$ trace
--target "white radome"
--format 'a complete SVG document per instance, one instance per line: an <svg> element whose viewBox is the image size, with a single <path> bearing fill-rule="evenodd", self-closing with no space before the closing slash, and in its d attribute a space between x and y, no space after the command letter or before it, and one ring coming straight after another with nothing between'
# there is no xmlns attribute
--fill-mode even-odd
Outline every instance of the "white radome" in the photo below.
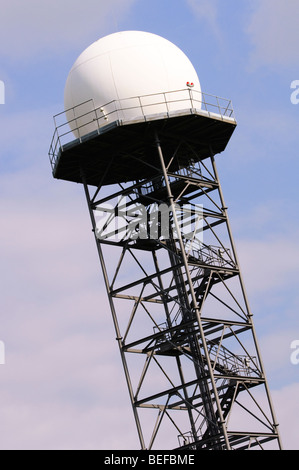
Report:
<svg viewBox="0 0 299 470"><path fill-rule="evenodd" d="M102 38L90 45L78 58L74 64L68 76L65 88L64 103L68 122L76 137L86 134L109 123L120 119L126 121L143 116L190 108L190 93L202 94L200 84L196 71L188 58L179 48L169 41L155 34L137 31L125 31L112 34ZM84 117L79 117L86 113Z"/></svg>

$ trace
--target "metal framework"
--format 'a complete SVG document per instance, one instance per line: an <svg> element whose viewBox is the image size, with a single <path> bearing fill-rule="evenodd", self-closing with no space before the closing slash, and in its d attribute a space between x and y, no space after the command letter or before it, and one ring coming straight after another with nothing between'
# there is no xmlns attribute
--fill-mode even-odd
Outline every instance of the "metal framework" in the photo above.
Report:
<svg viewBox="0 0 299 470"><path fill-rule="evenodd" d="M98 185L90 184L89 166L84 166L83 159L86 150L80 150L78 165L87 201L127 384L142 450L177 448L181 450L281 449L279 433L254 328L252 316L245 291L223 196L216 168L213 144L220 130L215 130L214 136L209 135L203 159L201 148L189 133L189 125L174 129L167 127L164 120L146 123L147 133L144 148L149 149L151 157L142 159L143 174L148 167L148 177L106 186L110 165L98 178ZM130 143L127 159L128 171L137 163L137 157L132 150L132 126L127 126L128 142L122 141L122 149ZM207 124L214 125L216 120L210 120Z"/></svg>

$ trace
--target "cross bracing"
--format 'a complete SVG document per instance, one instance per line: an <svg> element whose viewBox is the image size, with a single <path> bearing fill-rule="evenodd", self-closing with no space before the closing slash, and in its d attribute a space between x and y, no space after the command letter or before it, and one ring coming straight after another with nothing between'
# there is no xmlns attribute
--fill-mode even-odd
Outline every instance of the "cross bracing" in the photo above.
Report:
<svg viewBox="0 0 299 470"><path fill-rule="evenodd" d="M155 176L113 186L108 195L104 186L90 187L82 176L119 346L140 442L141 449L178 448L196 450L223 449L280 448L279 434L254 328L252 316L245 291L212 150L204 160L197 157L195 146L181 138L166 156L163 152L163 138L153 134L150 145L156 149L157 159L149 164ZM185 162L180 168L180 158Z"/></svg>

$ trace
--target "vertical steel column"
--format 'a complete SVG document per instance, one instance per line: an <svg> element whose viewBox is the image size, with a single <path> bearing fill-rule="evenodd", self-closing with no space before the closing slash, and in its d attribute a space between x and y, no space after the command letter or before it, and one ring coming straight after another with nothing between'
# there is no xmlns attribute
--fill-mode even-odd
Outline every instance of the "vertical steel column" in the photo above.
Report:
<svg viewBox="0 0 299 470"><path fill-rule="evenodd" d="M123 349L122 344L122 338L118 322L115 308L111 292L107 271L103 254L100 242L96 235L96 223L92 207L92 203L90 197L88 187L84 175L81 171L85 194L91 219L92 227L96 243L101 266L103 273L105 285L109 301L110 308L116 334L116 339L118 344L127 385L132 406L139 439L142 450L145 450L146 448L141 426L137 410L134 404L134 399L133 390L127 363Z"/></svg>
<svg viewBox="0 0 299 470"><path fill-rule="evenodd" d="M201 316L194 290L193 284L189 269L188 261L186 256L185 247L181 235L180 227L177 218L175 205L168 178L167 170L166 168L162 150L159 139L158 134L156 134L156 145L164 178L167 191L169 204L172 211L174 223L178 236L182 258L193 304L199 327L200 334L206 359L209 371L211 381L221 425L222 431L228 451L231 449L226 427L226 423L224 419L216 385L214 377L213 370L209 356L209 353L201 320ZM218 426L217 421L214 426Z"/></svg>
<svg viewBox="0 0 299 470"><path fill-rule="evenodd" d="M223 114L220 102L216 96L216 106L222 119L199 113L194 109L170 119L163 114L152 122L150 117L141 120L132 133L132 126L116 126L94 137L86 136L83 144L57 149L61 144L59 135L51 144L51 164L55 178L83 183L104 281L140 444L143 451L167 443L175 449L178 437L180 449L188 450L249 449L276 440L282 449L277 423L242 276L214 157L225 149L237 122L225 119L229 104ZM103 186L118 184L118 190L107 196ZM108 220L100 219L109 201ZM114 247L113 257L106 255L105 246ZM166 212L170 231L163 231ZM193 91L189 89L191 105L194 100ZM202 231L205 235L203 240L197 235ZM180 214L188 217L182 221Z"/></svg>
<svg viewBox="0 0 299 470"><path fill-rule="evenodd" d="M258 357L259 364L262 371L265 383L265 388L272 417L274 429L276 430L278 437L278 442L280 449L282 449L282 445L279 433L278 432L278 425L271 396L269 387L259 346L256 333L254 324L252 319L253 315L251 311L241 271L237 252L233 237L229 219L220 182L216 165L214 155L211 155L211 161L215 177L218 182L218 190L223 212L225 216L227 229L230 240L231 246L233 251L234 257L236 261L239 272L239 276L241 288L245 303L248 314L248 320L251 326L252 334L253 339Z"/></svg>

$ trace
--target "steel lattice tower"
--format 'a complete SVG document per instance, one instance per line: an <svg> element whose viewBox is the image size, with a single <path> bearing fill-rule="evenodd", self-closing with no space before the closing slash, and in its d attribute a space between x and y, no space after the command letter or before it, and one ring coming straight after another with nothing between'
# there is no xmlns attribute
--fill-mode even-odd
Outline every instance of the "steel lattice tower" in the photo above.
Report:
<svg viewBox="0 0 299 470"><path fill-rule="evenodd" d="M236 127L231 101L202 93L199 78L191 62L181 50L169 41L154 34L137 31L124 31L104 37L89 46L77 59L69 73L64 92L65 112L55 116L55 130L49 153L54 178L81 183L84 189L125 375L137 428L141 449L166 449L205 450L267 448L281 448L277 424L262 363L250 310L245 291L214 157L224 151Z"/></svg>
<svg viewBox="0 0 299 470"><path fill-rule="evenodd" d="M62 127L57 125L50 151L54 178L83 183L116 333L117 340L142 449L173 448L194 450L205 449L223 449L280 448L280 438L245 290L214 158L225 149L236 126L231 102L203 96L201 112L194 108L181 112L141 119L129 124L117 119L82 138L64 144ZM90 119L100 119L95 109Z"/></svg>

